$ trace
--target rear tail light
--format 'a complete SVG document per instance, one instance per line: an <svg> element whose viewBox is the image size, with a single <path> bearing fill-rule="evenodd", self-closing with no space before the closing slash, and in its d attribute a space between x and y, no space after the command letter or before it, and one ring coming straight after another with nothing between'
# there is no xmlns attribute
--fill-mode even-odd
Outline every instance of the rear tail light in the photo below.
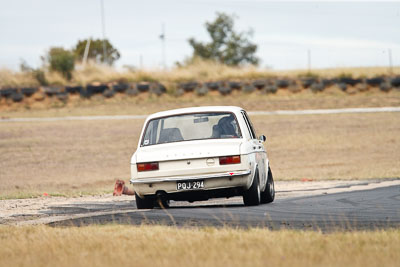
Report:
<svg viewBox="0 0 400 267"><path fill-rule="evenodd" d="M158 170L159 169L159 165L158 162L153 162L149 163L137 163L137 171L140 172L147 171L151 171Z"/></svg>
<svg viewBox="0 0 400 267"><path fill-rule="evenodd" d="M236 155L238 156L232 156L220 157L219 159L219 163L220 165L233 164L237 164L241 163L241 160L240 155Z"/></svg>

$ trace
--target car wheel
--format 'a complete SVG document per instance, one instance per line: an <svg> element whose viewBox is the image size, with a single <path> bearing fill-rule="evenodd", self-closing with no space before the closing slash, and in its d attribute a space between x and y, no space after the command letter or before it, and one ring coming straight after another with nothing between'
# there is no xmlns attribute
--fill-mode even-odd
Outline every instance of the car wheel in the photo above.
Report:
<svg viewBox="0 0 400 267"><path fill-rule="evenodd" d="M275 196L275 192L273 176L270 168L268 168L268 175L266 188L265 188L264 192L261 193L261 203L270 203L274 201Z"/></svg>
<svg viewBox="0 0 400 267"><path fill-rule="evenodd" d="M251 186L243 195L243 199L245 206L256 206L260 204L261 194L260 188L259 181L258 171L257 170Z"/></svg>
<svg viewBox="0 0 400 267"><path fill-rule="evenodd" d="M154 207L154 203L153 199L146 197L140 198L135 192L135 197L137 209L153 209Z"/></svg>

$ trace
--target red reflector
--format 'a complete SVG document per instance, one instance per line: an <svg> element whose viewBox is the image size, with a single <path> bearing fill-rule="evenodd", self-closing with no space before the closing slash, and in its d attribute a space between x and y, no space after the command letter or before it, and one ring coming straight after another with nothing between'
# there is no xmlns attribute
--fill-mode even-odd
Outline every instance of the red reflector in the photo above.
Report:
<svg viewBox="0 0 400 267"><path fill-rule="evenodd" d="M219 160L220 165L231 164L237 164L241 163L241 160L240 155L236 155L238 156L230 156L224 157L220 157Z"/></svg>
<svg viewBox="0 0 400 267"><path fill-rule="evenodd" d="M145 171L149 171L158 170L159 169L159 165L158 162L154 162L150 163L137 163L137 171L140 172Z"/></svg>

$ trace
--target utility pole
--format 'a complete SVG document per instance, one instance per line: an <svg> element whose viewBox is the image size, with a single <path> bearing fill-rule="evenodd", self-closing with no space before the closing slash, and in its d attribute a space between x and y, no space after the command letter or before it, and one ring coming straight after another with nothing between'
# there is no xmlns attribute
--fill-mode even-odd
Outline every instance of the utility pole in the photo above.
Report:
<svg viewBox="0 0 400 267"><path fill-rule="evenodd" d="M308 73L311 73L311 50L309 49L308 48L307 53L308 68Z"/></svg>
<svg viewBox="0 0 400 267"><path fill-rule="evenodd" d="M87 41L84 52L83 61L83 66L85 66L86 65L89 51L90 47L91 39L90 37Z"/></svg>
<svg viewBox="0 0 400 267"><path fill-rule="evenodd" d="M392 57L392 53L391 49L388 49L389 65L389 73L390 75L393 74L393 68Z"/></svg>
<svg viewBox="0 0 400 267"><path fill-rule="evenodd" d="M102 26L103 44L103 63L107 62L106 44L105 29L105 23L104 6L104 0L100 0L101 8L101 18Z"/></svg>
<svg viewBox="0 0 400 267"><path fill-rule="evenodd" d="M166 56L165 41L166 37L165 32L165 26L163 22L162 25L162 32L160 36L158 37L161 39L162 47L162 65L164 70L166 70Z"/></svg>

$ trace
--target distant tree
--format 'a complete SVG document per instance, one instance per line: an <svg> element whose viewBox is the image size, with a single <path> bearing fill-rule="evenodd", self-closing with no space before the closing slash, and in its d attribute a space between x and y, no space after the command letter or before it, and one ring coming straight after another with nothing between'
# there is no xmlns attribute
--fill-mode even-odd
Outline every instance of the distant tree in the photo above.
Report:
<svg viewBox="0 0 400 267"><path fill-rule="evenodd" d="M88 54L88 58L98 63L105 62L107 64L111 65L120 58L120 53L106 38L105 42L106 50L106 59L104 62L103 46L103 39L97 39L95 40L91 40ZM79 40L75 47L73 51L80 62L83 58L86 46L88 39L83 40Z"/></svg>
<svg viewBox="0 0 400 267"><path fill-rule="evenodd" d="M74 70L75 64L75 57L72 51L68 50L63 49L65 48L59 47L51 47L47 55L46 59L49 64L51 70L59 72L67 79L70 80L72 77L72 71Z"/></svg>
<svg viewBox="0 0 400 267"><path fill-rule="evenodd" d="M217 13L217 18L212 22L206 22L205 25L208 32L211 38L211 42L207 43L199 42L193 38L189 39L189 44L194 48L193 57L200 57L206 59L211 59L229 65L233 65L252 64L256 65L259 63L259 59L255 55L257 49L257 45L251 42L248 38L252 36L252 31L244 32L235 32L234 27L234 16L230 16L224 13Z"/></svg>
<svg viewBox="0 0 400 267"><path fill-rule="evenodd" d="M45 74L43 70L39 68L34 69L29 65L28 64L25 60L21 59L20 66L20 71L24 73L28 73L32 75L38 82L39 84L43 86L47 86L48 84L48 82L45 76Z"/></svg>

